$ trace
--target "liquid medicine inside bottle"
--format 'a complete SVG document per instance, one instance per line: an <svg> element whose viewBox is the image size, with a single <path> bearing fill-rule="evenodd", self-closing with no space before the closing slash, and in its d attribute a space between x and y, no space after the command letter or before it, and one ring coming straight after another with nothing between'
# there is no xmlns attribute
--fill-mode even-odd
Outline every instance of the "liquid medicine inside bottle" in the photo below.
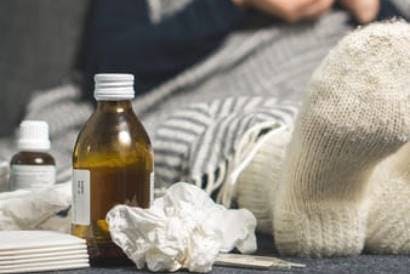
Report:
<svg viewBox="0 0 410 274"><path fill-rule="evenodd" d="M98 74L94 77L96 82L95 93L97 104L96 109L79 134L73 153L73 203L72 234L86 239L88 246L92 265L117 265L126 262L125 256L119 248L111 241L108 226L105 220L107 212L116 205L123 204L144 208L149 208L153 193L153 154L149 138L143 126L133 111L131 101L134 97L133 76L128 74Z"/></svg>
<svg viewBox="0 0 410 274"><path fill-rule="evenodd" d="M56 181L56 173L55 160L48 152L50 149L50 145L48 124L43 121L36 121L26 120L21 123L19 130L19 137L17 145L19 152L12 157L10 164L10 177L9 186L11 190L24 189L38 189L53 186Z"/></svg>

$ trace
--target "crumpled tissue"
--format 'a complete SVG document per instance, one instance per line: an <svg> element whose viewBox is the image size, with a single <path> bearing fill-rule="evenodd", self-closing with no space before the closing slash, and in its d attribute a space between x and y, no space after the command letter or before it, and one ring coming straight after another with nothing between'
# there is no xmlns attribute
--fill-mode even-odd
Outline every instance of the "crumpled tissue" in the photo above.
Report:
<svg viewBox="0 0 410 274"><path fill-rule="evenodd" d="M18 190L11 192L0 193L0 230L31 230L35 229L46 230L51 230L63 232L68 232L70 227L71 217L66 216L56 214L64 210L68 210L71 204L71 183L65 183L56 185L40 190Z"/></svg>
<svg viewBox="0 0 410 274"><path fill-rule="evenodd" d="M140 269L146 265L150 271L176 271L182 268L187 269L192 272L211 272L212 266L220 252L228 252L236 248L242 253L252 253L257 250L255 233L256 219L251 212L246 209L230 210L213 202L206 192L195 186L185 183L177 183L170 187L163 197L156 199L150 209L144 209L122 205L114 207L107 215L107 220L112 239Z"/></svg>

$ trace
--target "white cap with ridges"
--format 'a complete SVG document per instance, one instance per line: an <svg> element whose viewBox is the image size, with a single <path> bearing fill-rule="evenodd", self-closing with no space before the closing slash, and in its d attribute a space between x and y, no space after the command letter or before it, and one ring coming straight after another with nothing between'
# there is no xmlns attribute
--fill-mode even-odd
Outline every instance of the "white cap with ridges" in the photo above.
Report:
<svg viewBox="0 0 410 274"><path fill-rule="evenodd" d="M25 120L20 124L19 133L19 138L17 144L18 150L33 151L41 151L50 150L49 129L47 122L43 121L39 121Z"/></svg>
<svg viewBox="0 0 410 274"><path fill-rule="evenodd" d="M114 101L119 100L128 100L133 99L135 95L134 86L134 77L132 74L108 73L98 74L94 75L95 85L94 96L97 101L102 100Z"/></svg>

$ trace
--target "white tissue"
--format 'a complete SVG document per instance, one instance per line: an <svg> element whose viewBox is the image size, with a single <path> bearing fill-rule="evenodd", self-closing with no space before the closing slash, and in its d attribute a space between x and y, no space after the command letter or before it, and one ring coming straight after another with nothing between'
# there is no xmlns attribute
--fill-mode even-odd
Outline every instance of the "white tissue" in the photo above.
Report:
<svg viewBox="0 0 410 274"><path fill-rule="evenodd" d="M8 191L9 188L8 183L9 171L9 167L8 162L0 160L0 193Z"/></svg>
<svg viewBox="0 0 410 274"><path fill-rule="evenodd" d="M256 220L252 213L246 209L234 210L229 210L222 206L214 203L207 193L195 186L184 183L177 183L169 188L164 196L155 200L150 209L145 209L130 207L123 205L116 206L106 215L112 239L117 245L121 247L130 259L134 261L139 269L143 268L146 264L150 271L176 271L184 267L193 272L210 272L219 252L228 252L235 248L244 253L251 253L256 251L256 239L255 234Z"/></svg>
<svg viewBox="0 0 410 274"><path fill-rule="evenodd" d="M67 232L69 228L70 218L66 217L64 218L55 215L61 210L68 209L71 203L71 183L64 183L40 190L19 190L11 192L0 193L0 230L23 230L42 229Z"/></svg>

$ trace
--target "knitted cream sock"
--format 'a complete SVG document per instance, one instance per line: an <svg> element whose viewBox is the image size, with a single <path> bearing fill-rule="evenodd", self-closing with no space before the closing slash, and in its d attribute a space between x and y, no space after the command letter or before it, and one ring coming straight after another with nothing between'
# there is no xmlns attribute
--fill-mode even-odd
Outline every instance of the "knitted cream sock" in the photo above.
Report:
<svg viewBox="0 0 410 274"><path fill-rule="evenodd" d="M289 148L283 178L276 191L273 227L276 245L280 253L288 255L315 256L331 256L360 254L364 246L369 202L367 197L369 177L377 164L384 158L395 152L407 141L410 130L410 89L410 28L408 24L401 22L393 23L377 23L358 30L347 36L330 53L313 75L304 107L299 115Z"/></svg>
<svg viewBox="0 0 410 274"><path fill-rule="evenodd" d="M272 234L272 210L274 202L274 193L278 183L282 169L285 156L286 148L290 140L291 133L291 129L278 132L274 130L266 136L265 140L247 168L242 172L237 181L236 198L239 207L249 209L255 216L257 220L257 231L268 234Z"/></svg>
<svg viewBox="0 0 410 274"><path fill-rule="evenodd" d="M366 242L365 245L366 250L372 253L387 254L410 254L410 178L410 143L393 155L378 165L375 172L371 178L371 188L372 206L369 213Z"/></svg>

